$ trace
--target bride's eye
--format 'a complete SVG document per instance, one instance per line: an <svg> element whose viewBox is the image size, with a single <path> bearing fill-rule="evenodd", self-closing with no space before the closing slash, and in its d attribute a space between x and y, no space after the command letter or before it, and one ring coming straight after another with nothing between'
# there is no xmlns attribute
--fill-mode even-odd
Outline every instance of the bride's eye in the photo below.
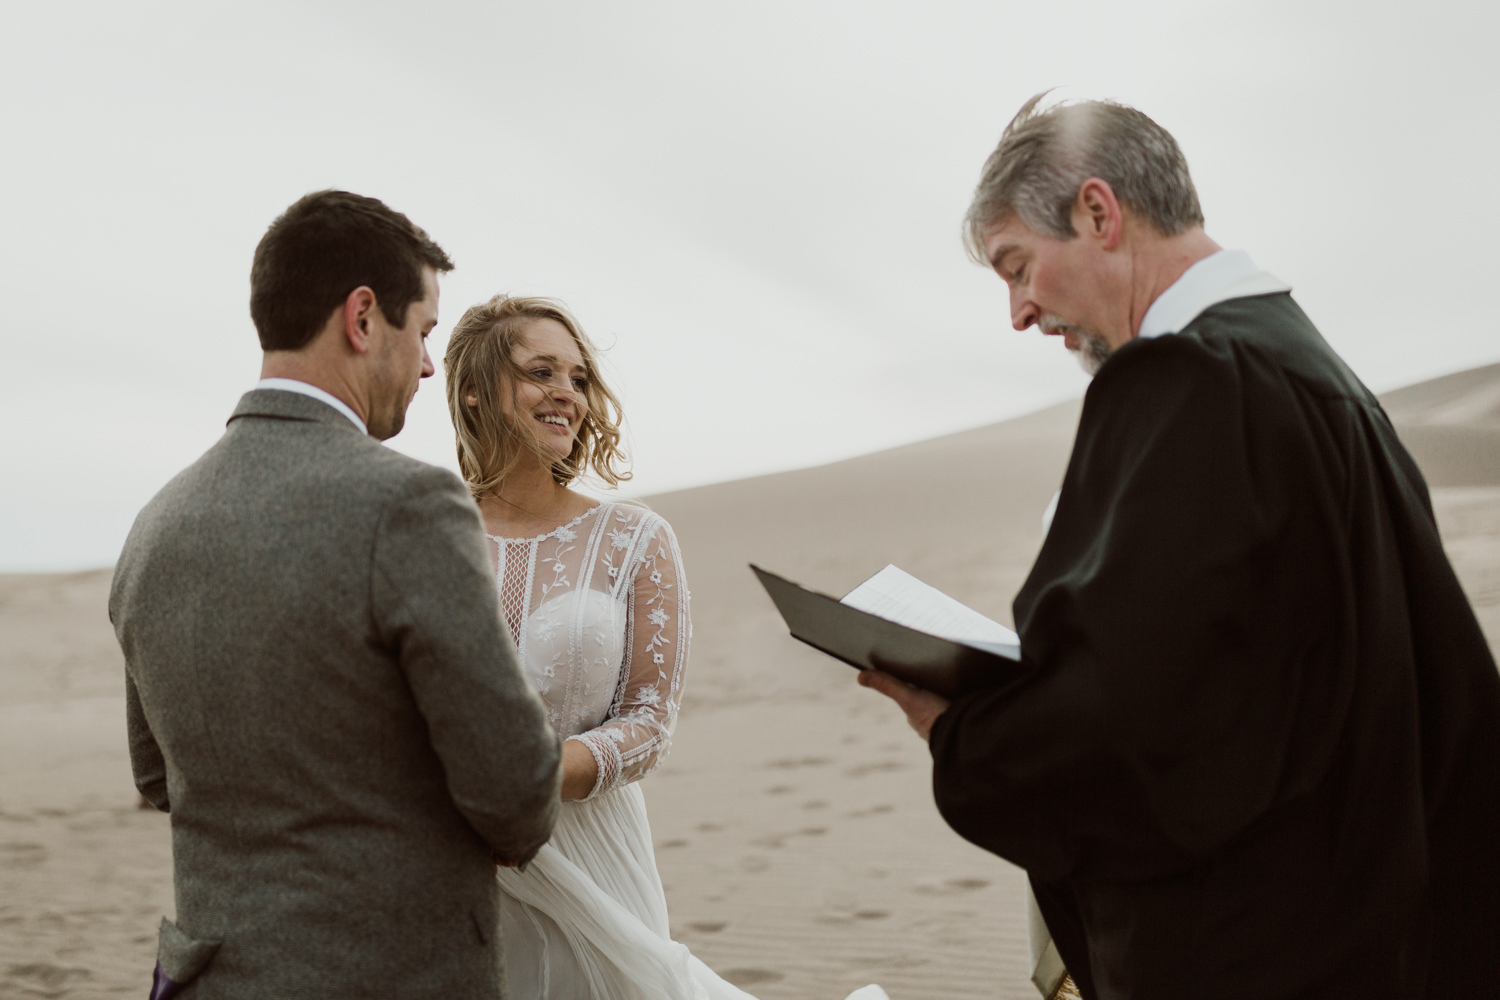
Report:
<svg viewBox="0 0 1500 1000"><path fill-rule="evenodd" d="M552 370L544 367L533 370L530 374L535 379L540 382L549 382L552 377Z"/></svg>
<svg viewBox="0 0 1500 1000"><path fill-rule="evenodd" d="M579 392L584 392L587 388L588 384L587 379L581 376L576 376L572 378L572 383L575 390Z"/></svg>

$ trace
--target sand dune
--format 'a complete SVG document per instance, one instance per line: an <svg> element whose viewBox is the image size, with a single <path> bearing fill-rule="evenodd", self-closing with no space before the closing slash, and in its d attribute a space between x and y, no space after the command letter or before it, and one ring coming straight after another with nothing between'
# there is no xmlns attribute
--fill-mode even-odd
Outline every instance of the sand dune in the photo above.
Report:
<svg viewBox="0 0 1500 1000"><path fill-rule="evenodd" d="M1008 422L822 467L653 497L652 504L672 521L684 546L694 599L694 656L674 753L645 784L676 935L720 972L766 1000L837 997L870 980L882 982L895 998L1035 997L1026 979L1020 871L959 841L939 820L931 805L927 754L886 702L854 685L852 672L790 640L744 565L751 560L833 593L892 561L1001 621L1041 539L1040 516L1064 469L1079 408L1073 402ZM125 753L120 662L104 613L109 571L59 576L0 577L0 997L141 996L149 979L157 918L172 909L166 817L136 809ZM1500 421L1499 364L1400 390L1385 397L1389 412L1434 482L1434 501L1450 552L1493 644L1500 635Z"/></svg>
<svg viewBox="0 0 1500 1000"><path fill-rule="evenodd" d="M1500 363L1465 371L1389 392L1381 398L1389 416L1421 465L1431 487L1500 486Z"/></svg>
<svg viewBox="0 0 1500 1000"><path fill-rule="evenodd" d="M1500 640L1500 363L1468 370L1400 389L1381 396L1388 415L1427 477L1447 550L1494 650Z"/></svg>

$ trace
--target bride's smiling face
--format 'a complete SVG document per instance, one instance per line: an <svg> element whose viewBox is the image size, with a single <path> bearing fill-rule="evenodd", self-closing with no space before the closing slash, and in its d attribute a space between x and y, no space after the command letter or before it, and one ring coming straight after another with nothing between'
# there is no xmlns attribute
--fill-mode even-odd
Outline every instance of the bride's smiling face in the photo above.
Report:
<svg viewBox="0 0 1500 1000"><path fill-rule="evenodd" d="M587 411L588 374L579 345L563 325L552 319L536 319L529 324L515 344L512 359L517 369L526 375L509 391L501 392L501 412L505 419L523 433L531 433L544 448L562 458L569 457Z"/></svg>

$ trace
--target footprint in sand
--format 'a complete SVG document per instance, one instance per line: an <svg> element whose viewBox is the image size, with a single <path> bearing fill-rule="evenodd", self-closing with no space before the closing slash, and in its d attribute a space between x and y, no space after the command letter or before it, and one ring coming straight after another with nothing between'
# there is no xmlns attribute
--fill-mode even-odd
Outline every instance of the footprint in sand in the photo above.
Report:
<svg viewBox="0 0 1500 1000"><path fill-rule="evenodd" d="M784 758L768 762L765 767L771 769L793 769L805 767L814 767L825 766L832 763L831 759L825 757L810 756L799 758Z"/></svg>
<svg viewBox="0 0 1500 1000"><path fill-rule="evenodd" d="M78 981L92 978L92 974L88 969L76 967L62 967L46 963L12 964L6 970L6 980L0 980L0 986L9 981L19 980L26 984L28 994L51 997L62 996L69 986L74 986Z"/></svg>
<svg viewBox="0 0 1500 1000"><path fill-rule="evenodd" d="M880 761L856 765L845 770L845 775L849 777L861 777L873 773L897 771L907 769L909 765L899 761Z"/></svg>
<svg viewBox="0 0 1500 1000"><path fill-rule="evenodd" d="M791 786L785 785L777 785L766 790L766 794L771 795L782 795L791 793L795 789Z"/></svg>
<svg viewBox="0 0 1500 1000"><path fill-rule="evenodd" d="M947 880L947 884L959 890L970 891L986 888L990 884L988 880L973 878L958 878Z"/></svg>
<svg viewBox="0 0 1500 1000"><path fill-rule="evenodd" d="M805 810L816 810L828 807L828 802L824 800L812 800L801 804L801 808Z"/></svg>
<svg viewBox="0 0 1500 1000"><path fill-rule="evenodd" d="M952 878L941 883L933 882L922 882L913 886L913 891L926 895L951 895L962 892L973 891L985 888L991 884L988 880L973 878Z"/></svg>
<svg viewBox="0 0 1500 1000"><path fill-rule="evenodd" d="M705 822L700 824L695 828L701 833L715 832L723 830L723 825L711 822Z"/></svg>
<svg viewBox="0 0 1500 1000"><path fill-rule="evenodd" d="M761 836L751 840L751 844L758 847L773 849L779 849L784 847L786 838L798 836L821 836L827 833L827 827L806 827L794 832L782 834L770 834Z"/></svg>
<svg viewBox="0 0 1500 1000"><path fill-rule="evenodd" d="M694 931L707 934L717 933L723 931L728 925L728 921L698 921L687 924L688 928Z"/></svg>
<svg viewBox="0 0 1500 1000"><path fill-rule="evenodd" d="M672 839L661 842L657 846L656 850L662 850L685 847L689 846L689 841L682 839Z"/></svg>
<svg viewBox="0 0 1500 1000"><path fill-rule="evenodd" d="M28 868L42 863L46 857L46 850L44 845L32 842L9 842L0 845L0 868Z"/></svg>

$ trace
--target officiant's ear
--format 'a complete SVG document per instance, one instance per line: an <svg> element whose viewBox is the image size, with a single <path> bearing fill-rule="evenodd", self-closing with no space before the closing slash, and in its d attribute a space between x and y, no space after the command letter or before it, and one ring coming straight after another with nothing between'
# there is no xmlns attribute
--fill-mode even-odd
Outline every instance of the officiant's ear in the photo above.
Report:
<svg viewBox="0 0 1500 1000"><path fill-rule="evenodd" d="M362 285L351 291L346 297L343 308L344 318L344 333L349 344L356 353L363 354L369 352L372 330L372 325L379 309L374 292L370 287Z"/></svg>
<svg viewBox="0 0 1500 1000"><path fill-rule="evenodd" d="M1094 177L1085 180L1080 187L1075 202L1072 219L1075 232L1094 237L1104 250L1114 250L1119 246L1123 229L1123 210L1110 184L1100 178Z"/></svg>

